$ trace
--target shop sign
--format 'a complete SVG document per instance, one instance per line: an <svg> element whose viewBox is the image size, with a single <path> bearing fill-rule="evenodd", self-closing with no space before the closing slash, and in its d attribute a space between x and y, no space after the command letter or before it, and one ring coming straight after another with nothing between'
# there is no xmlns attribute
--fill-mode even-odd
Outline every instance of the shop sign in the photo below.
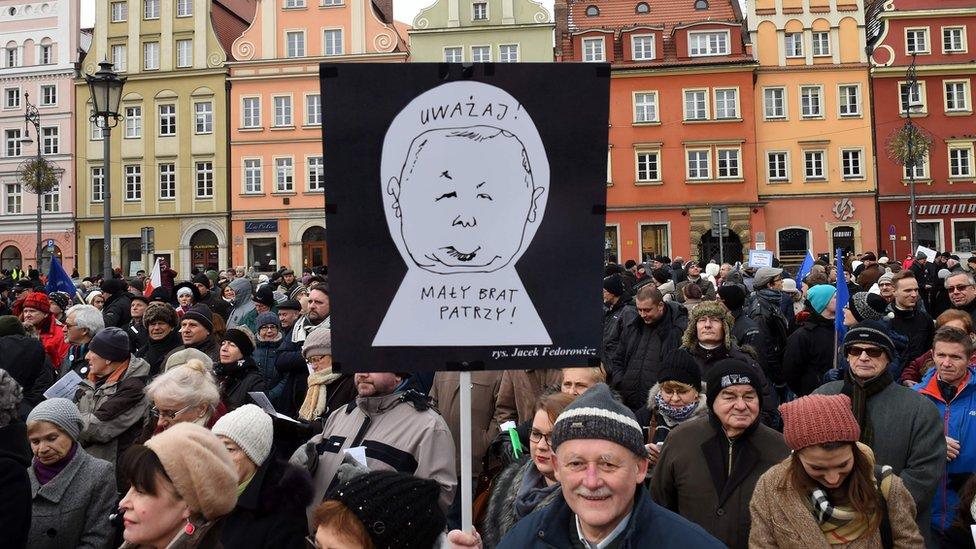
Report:
<svg viewBox="0 0 976 549"><path fill-rule="evenodd" d="M244 226L244 233L259 233L278 232L278 220L258 220L256 221L245 221Z"/></svg>
<svg viewBox="0 0 976 549"><path fill-rule="evenodd" d="M852 201L848 198L844 198L835 202L832 212L837 219L841 221L845 221L853 217L855 212L855 207Z"/></svg>
<svg viewBox="0 0 976 549"><path fill-rule="evenodd" d="M962 214L976 214L976 202L970 202L966 203L953 203L931 204L917 204L916 209L917 215L939 215ZM912 213L909 207L909 215Z"/></svg>

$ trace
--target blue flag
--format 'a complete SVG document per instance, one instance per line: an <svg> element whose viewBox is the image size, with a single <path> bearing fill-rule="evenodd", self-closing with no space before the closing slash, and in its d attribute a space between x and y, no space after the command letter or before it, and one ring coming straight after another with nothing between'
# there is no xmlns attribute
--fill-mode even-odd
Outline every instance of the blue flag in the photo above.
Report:
<svg viewBox="0 0 976 549"><path fill-rule="evenodd" d="M808 249L806 256L799 269L796 276L796 282L797 288L801 288L803 280L810 272L815 262L814 258L810 250Z"/></svg>
<svg viewBox="0 0 976 549"><path fill-rule="evenodd" d="M843 261L843 250L839 248L836 251L837 281L836 286L836 307L835 328L838 337L838 341L842 341L847 330L844 324L844 309L848 304L850 297L845 275Z"/></svg>
<svg viewBox="0 0 976 549"><path fill-rule="evenodd" d="M49 270L47 283L45 288L48 294L58 291L65 292L74 298L77 290L69 275L65 272L59 261L55 258L52 258L51 265Z"/></svg>

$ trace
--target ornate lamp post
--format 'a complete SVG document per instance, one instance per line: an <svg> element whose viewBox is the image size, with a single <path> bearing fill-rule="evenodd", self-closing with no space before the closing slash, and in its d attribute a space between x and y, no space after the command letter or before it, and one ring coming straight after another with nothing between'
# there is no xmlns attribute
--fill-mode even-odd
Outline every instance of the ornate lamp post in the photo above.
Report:
<svg viewBox="0 0 976 549"><path fill-rule="evenodd" d="M910 253L914 255L918 245L916 210L915 175L917 162L914 150L914 139L916 132L911 119L912 110L921 109L920 93L916 71L916 53L912 53L912 60L906 75L908 90L905 106L906 123L903 130L906 136L906 152L904 165L909 174L911 249Z"/></svg>
<svg viewBox="0 0 976 549"><path fill-rule="evenodd" d="M103 277L107 279L113 276L111 253L111 234L110 149L111 129L116 126L121 118L119 114L119 108L122 92L126 79L118 77L113 68L113 63L103 60L99 65L99 69L95 75L86 75L85 79L88 85L93 104L93 113L89 119L102 129L103 147L103 227L104 231L103 250Z"/></svg>
<svg viewBox="0 0 976 549"><path fill-rule="evenodd" d="M36 236L35 259L38 271L43 272L41 264L42 244L42 196L45 192L43 178L44 174L42 157L43 147L40 125L40 114L37 108L29 100L29 94L25 92L25 125L24 136L20 141L25 145L30 145L33 141L30 137L29 126L33 125L37 139L37 151L33 169L34 180L33 182L34 190L37 196L36 217Z"/></svg>

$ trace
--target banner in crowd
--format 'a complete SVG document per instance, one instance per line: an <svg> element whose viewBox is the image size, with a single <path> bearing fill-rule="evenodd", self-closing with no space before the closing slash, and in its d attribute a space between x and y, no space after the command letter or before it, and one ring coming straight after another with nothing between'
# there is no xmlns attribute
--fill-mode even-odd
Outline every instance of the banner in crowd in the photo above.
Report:
<svg viewBox="0 0 976 549"><path fill-rule="evenodd" d="M606 65L518 64L326 64L321 65L330 288L334 361L343 372L361 371L532 368L586 365L595 360L601 340L602 307L601 298L606 193L609 75Z"/></svg>

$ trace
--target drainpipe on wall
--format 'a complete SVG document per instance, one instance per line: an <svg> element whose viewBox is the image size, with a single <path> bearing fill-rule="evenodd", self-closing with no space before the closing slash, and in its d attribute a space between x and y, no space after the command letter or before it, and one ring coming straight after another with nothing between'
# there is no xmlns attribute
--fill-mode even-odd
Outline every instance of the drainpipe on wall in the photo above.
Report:
<svg viewBox="0 0 976 549"><path fill-rule="evenodd" d="M232 84L229 78L229 71L227 75L228 79L225 82L225 130L227 135L225 159L226 167L226 223L227 255L226 259L229 263L229 267L233 267L233 251L234 243L233 239L231 206L233 186L231 178L234 171L232 168L231 145L230 135L232 126L230 117L231 109L231 92ZM222 268L228 268L218 265L218 271Z"/></svg>

